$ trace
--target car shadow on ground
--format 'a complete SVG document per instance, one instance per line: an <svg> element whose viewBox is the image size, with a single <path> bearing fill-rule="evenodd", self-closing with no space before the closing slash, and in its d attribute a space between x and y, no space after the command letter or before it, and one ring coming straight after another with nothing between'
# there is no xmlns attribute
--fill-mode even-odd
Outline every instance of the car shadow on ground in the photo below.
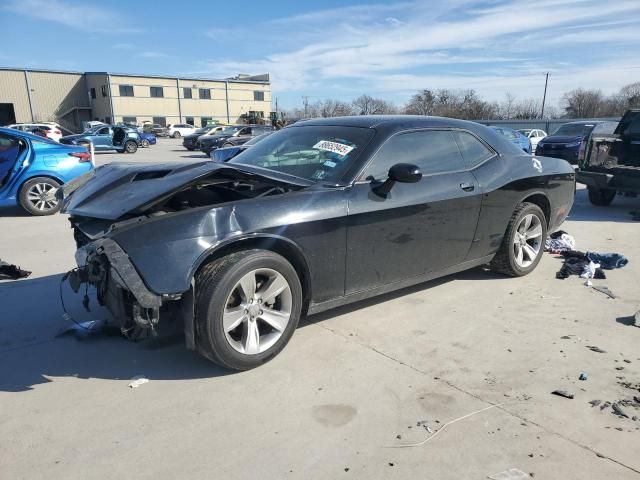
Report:
<svg viewBox="0 0 640 480"><path fill-rule="evenodd" d="M355 311L400 298L414 293L432 288L454 281L505 280L509 278L501 274L496 273L483 266L429 281L364 300L358 301L354 303L309 316L301 320L299 328L321 322L334 317L348 314Z"/></svg>
<svg viewBox="0 0 640 480"><path fill-rule="evenodd" d="M27 217L31 216L25 210L18 206L12 206L10 207L0 207L0 217Z"/></svg>
<svg viewBox="0 0 640 480"><path fill-rule="evenodd" d="M636 197L629 197L622 195L616 195L611 205L607 206L594 206L589 202L586 189L579 189L576 193L575 202L568 218L570 221L601 221L631 223L638 223L638 220L634 220L633 212L640 214L640 198Z"/></svg>
<svg viewBox="0 0 640 480"><path fill-rule="evenodd" d="M81 335L68 330L73 324L62 317L63 312L60 300L59 288L62 273L41 278L0 282L0 309L2 321L0 325L0 391L20 392L30 390L36 386L54 381L56 377L94 378L114 380L129 380L136 376L141 375L151 380L175 380L217 377L231 373L185 348L183 334L175 332L164 334L154 339L137 342L130 341L121 336L116 328L106 329L91 335ZM93 298L90 305L91 313L82 308L82 294L74 294L67 286L63 291L66 308L78 322L109 318L107 312L96 304Z"/></svg>
<svg viewBox="0 0 640 480"><path fill-rule="evenodd" d="M188 154L186 155L180 155L181 158L193 158L204 159L208 159L211 158L207 155L203 154Z"/></svg>

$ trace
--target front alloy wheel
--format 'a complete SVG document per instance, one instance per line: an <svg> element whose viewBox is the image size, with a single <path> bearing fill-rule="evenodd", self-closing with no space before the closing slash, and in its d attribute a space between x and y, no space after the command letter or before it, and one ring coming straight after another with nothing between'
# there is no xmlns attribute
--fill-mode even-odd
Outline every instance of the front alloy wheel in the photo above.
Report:
<svg viewBox="0 0 640 480"><path fill-rule="evenodd" d="M223 315L223 320L225 336L231 347L240 353L252 355L264 352L274 345L286 329L291 317L292 298L291 289L283 275L274 270L268 269L257 269L251 271L242 277L234 287L226 303Z"/></svg>
<svg viewBox="0 0 640 480"><path fill-rule="evenodd" d="M301 315L303 300L301 282L295 269L283 256L271 251L254 249L236 252L215 260L201 268L196 276L195 289L195 319L196 349L205 357L227 368L238 370L246 370L261 365L276 356L284 347L292 336Z"/></svg>

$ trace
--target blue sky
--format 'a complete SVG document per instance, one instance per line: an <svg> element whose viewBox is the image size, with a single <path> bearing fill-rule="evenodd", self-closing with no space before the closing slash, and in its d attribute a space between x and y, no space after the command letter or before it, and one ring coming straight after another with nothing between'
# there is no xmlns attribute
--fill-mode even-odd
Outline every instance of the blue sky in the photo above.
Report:
<svg viewBox="0 0 640 480"><path fill-rule="evenodd" d="M285 108L301 105L303 94L313 101L331 97L347 101L365 92L401 104L414 92L423 88L473 88L487 99L500 101L508 91L520 99L541 97L545 72L551 72L548 99L556 103L564 92L577 87L598 88L610 94L626 84L640 80L640 0L588 0L402 1L364 2L351 0L314 2L294 1L144 1L4 0L0 3L0 21L5 49L0 50L0 66L192 76L228 77L240 73L271 73L274 95Z"/></svg>

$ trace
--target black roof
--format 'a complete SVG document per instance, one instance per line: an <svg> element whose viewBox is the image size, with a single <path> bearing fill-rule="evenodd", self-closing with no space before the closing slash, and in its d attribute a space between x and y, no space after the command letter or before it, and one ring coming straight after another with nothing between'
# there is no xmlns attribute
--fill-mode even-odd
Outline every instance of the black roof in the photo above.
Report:
<svg viewBox="0 0 640 480"><path fill-rule="evenodd" d="M477 126L478 124L469 121L452 119L443 117L414 115L365 115L361 116L351 116L309 119L298 121L290 127L317 125L348 126L366 128L372 128L381 127L392 128L400 126L404 128L421 127L449 127L470 128L471 125Z"/></svg>

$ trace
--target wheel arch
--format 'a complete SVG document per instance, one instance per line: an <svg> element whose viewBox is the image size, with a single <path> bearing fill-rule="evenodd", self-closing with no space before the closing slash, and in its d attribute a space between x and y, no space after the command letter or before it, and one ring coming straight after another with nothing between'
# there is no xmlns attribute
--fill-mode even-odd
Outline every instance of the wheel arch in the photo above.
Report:
<svg viewBox="0 0 640 480"><path fill-rule="evenodd" d="M271 251L280 255L290 262L296 271L300 280L303 293L303 307L302 314L305 315L311 300L311 278L306 258L299 246L290 240L279 236L263 234L264 235L253 235L234 239L219 245L201 255L190 273L190 279L194 279L202 267L212 261L227 255L241 250L256 249L261 249Z"/></svg>
<svg viewBox="0 0 640 480"><path fill-rule="evenodd" d="M40 174L36 174L30 175L22 180L18 187L17 190L18 196L26 183L31 180L35 178L48 178L55 181L61 185L64 185L66 182L60 178L50 173L44 173Z"/></svg>
<svg viewBox="0 0 640 480"><path fill-rule="evenodd" d="M547 226L548 228L551 223L551 206L550 202L548 198L544 193L540 192L535 192L537 193L530 194L523 198L519 203L523 203L528 202L536 205L542 210L545 215Z"/></svg>

